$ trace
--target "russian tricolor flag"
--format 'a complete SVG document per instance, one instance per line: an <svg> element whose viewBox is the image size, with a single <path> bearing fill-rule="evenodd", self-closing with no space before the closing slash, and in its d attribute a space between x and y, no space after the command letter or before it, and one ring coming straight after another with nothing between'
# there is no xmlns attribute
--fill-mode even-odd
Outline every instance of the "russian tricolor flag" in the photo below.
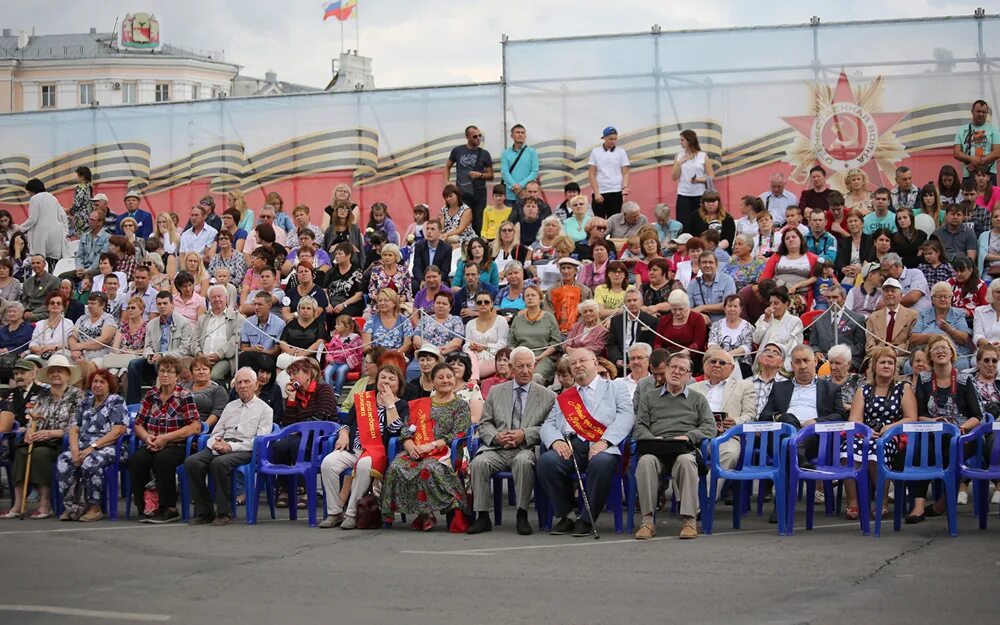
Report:
<svg viewBox="0 0 1000 625"><path fill-rule="evenodd" d="M357 0L331 0L324 3L324 21L329 18L333 17L341 21L348 20L357 4Z"/></svg>

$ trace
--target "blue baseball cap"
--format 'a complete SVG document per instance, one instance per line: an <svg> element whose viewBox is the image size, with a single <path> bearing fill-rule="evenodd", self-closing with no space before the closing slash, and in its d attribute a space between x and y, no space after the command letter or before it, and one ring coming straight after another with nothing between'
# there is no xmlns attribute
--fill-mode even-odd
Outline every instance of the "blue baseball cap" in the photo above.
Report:
<svg viewBox="0 0 1000 625"><path fill-rule="evenodd" d="M602 138L604 138L608 136L613 134L617 136L618 132L615 127L611 126L609 126L603 129Z"/></svg>

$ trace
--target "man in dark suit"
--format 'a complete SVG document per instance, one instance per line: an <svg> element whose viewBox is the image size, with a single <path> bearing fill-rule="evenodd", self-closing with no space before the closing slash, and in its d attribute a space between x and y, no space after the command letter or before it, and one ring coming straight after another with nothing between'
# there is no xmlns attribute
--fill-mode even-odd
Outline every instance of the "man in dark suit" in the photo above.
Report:
<svg viewBox="0 0 1000 625"><path fill-rule="evenodd" d="M760 421L776 421L790 424L798 428L821 422L831 422L844 421L846 416L838 385L830 381L816 378L816 359L811 347L807 345L799 345L792 350L791 357L793 376L791 380L774 383L769 398L760 415ZM799 466L806 468L813 466L809 459L815 458L818 452L818 436L813 436L806 440L805 445L799 448ZM776 512L772 512L769 522L777 523Z"/></svg>
<svg viewBox="0 0 1000 625"><path fill-rule="evenodd" d="M641 312L642 303L642 294L634 289L626 292L623 313L612 316L607 344L607 351L609 359L625 374L623 367L623 355L634 343L639 342L652 345L654 337L652 329L656 327L657 319L648 313Z"/></svg>
<svg viewBox="0 0 1000 625"><path fill-rule="evenodd" d="M809 345L817 355L827 357L831 347L838 344L845 345L850 348L852 356L852 365L855 371L860 371L865 354L866 337L864 328L866 320L863 315L843 308L847 295L841 286L833 286L828 290L827 295L831 310L824 316L818 319L809 329ZM835 325L838 330L834 332Z"/></svg>
<svg viewBox="0 0 1000 625"><path fill-rule="evenodd" d="M449 284L452 258L452 246L440 240L442 225L439 219L431 219L424 223L424 239L415 244L412 273L412 286L414 294L420 289L427 267L431 265L437 266L441 270L443 283Z"/></svg>

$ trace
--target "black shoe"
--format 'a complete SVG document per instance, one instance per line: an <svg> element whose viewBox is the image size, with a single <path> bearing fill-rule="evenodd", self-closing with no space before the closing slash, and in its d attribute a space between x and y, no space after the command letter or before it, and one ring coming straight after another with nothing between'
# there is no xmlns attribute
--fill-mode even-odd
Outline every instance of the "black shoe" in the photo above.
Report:
<svg viewBox="0 0 1000 625"><path fill-rule="evenodd" d="M573 533L572 532L573 537L583 537L588 536L592 533L593 529L592 524L587 522L582 519L577 519Z"/></svg>
<svg viewBox="0 0 1000 625"><path fill-rule="evenodd" d="M466 533L472 535L492 531L492 524L487 513L480 513L476 519L468 529Z"/></svg>
<svg viewBox="0 0 1000 625"><path fill-rule="evenodd" d="M526 510L522 510L518 509L516 515L516 530L519 535L532 535L533 530L528 520L528 514Z"/></svg>
<svg viewBox="0 0 1000 625"><path fill-rule="evenodd" d="M225 526L231 524L233 520L231 516L227 514L216 516L212 523L213 526Z"/></svg>
<svg viewBox="0 0 1000 625"><path fill-rule="evenodd" d="M171 511L166 509L162 509L148 519L146 522L153 524L164 524L176 521L181 517L177 510Z"/></svg>
<svg viewBox="0 0 1000 625"><path fill-rule="evenodd" d="M768 521L771 524L776 524L778 523L777 512L775 508L770 514Z"/></svg>
<svg viewBox="0 0 1000 625"><path fill-rule="evenodd" d="M550 535L566 535L572 533L576 526L574 522L567 517L563 517L550 531Z"/></svg>
<svg viewBox="0 0 1000 625"><path fill-rule="evenodd" d="M924 521L926 516L926 509L925 513L919 515L911 514L905 517L904 524L918 524Z"/></svg>
<svg viewBox="0 0 1000 625"><path fill-rule="evenodd" d="M947 508L939 512L935 510L934 503L925 507L924 517L931 518L942 516L947 513Z"/></svg>
<svg viewBox="0 0 1000 625"><path fill-rule="evenodd" d="M143 511L139 511L137 515L137 521L141 523L148 523L152 515L148 515Z"/></svg>
<svg viewBox="0 0 1000 625"><path fill-rule="evenodd" d="M202 515L198 515L190 519L189 525L194 526L207 524L211 524L215 519L215 517L211 515L204 514Z"/></svg>

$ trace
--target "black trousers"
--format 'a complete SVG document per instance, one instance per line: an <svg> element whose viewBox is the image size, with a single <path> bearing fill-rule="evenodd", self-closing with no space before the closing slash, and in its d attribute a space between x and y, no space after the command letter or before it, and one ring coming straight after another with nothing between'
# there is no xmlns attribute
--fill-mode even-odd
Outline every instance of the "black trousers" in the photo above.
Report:
<svg viewBox="0 0 1000 625"><path fill-rule="evenodd" d="M701 203L701 196L691 196L677 195L676 202L676 218L682 225L686 226L687 219L690 214L699 210ZM701 233L689 233L700 237Z"/></svg>
<svg viewBox="0 0 1000 625"><path fill-rule="evenodd" d="M474 191L472 194L462 194L462 201L471 208L473 218L472 226L477 236L481 234L484 210L487 203L487 192L484 187L483 189Z"/></svg>
<svg viewBox="0 0 1000 625"><path fill-rule="evenodd" d="M133 488L133 502L142 514L144 506L144 491L151 471L155 477L160 509L176 508L177 501L176 468L184 462L185 456L184 443L168 445L159 451L153 452L146 447L139 447L129 460L129 464Z"/></svg>
<svg viewBox="0 0 1000 625"><path fill-rule="evenodd" d="M623 203L623 194L620 192L610 192L606 193L602 193L603 202L597 203L592 194L592 208L594 215L605 219L613 215L620 213Z"/></svg>
<svg viewBox="0 0 1000 625"><path fill-rule="evenodd" d="M589 443L576 436L571 436L573 451L580 470L586 474L585 482L587 495L596 519L604 508L609 494L613 478L620 465L621 456L603 452L588 460ZM576 480L573 476L575 467L572 459L562 459L554 450L549 449L540 456L537 465L537 479L548 495L556 518L566 517L574 506L573 495ZM595 519L589 519L585 509L582 517L586 522L595 523Z"/></svg>
<svg viewBox="0 0 1000 625"><path fill-rule="evenodd" d="M199 516L213 516L212 498L206 481L209 474L214 483L215 491L215 515L229 515L231 508L231 475L238 466L248 463L251 458L251 451L237 451L227 454L217 455L210 449L206 448L195 454L188 457L184 462L185 471L194 502L194 515Z"/></svg>

